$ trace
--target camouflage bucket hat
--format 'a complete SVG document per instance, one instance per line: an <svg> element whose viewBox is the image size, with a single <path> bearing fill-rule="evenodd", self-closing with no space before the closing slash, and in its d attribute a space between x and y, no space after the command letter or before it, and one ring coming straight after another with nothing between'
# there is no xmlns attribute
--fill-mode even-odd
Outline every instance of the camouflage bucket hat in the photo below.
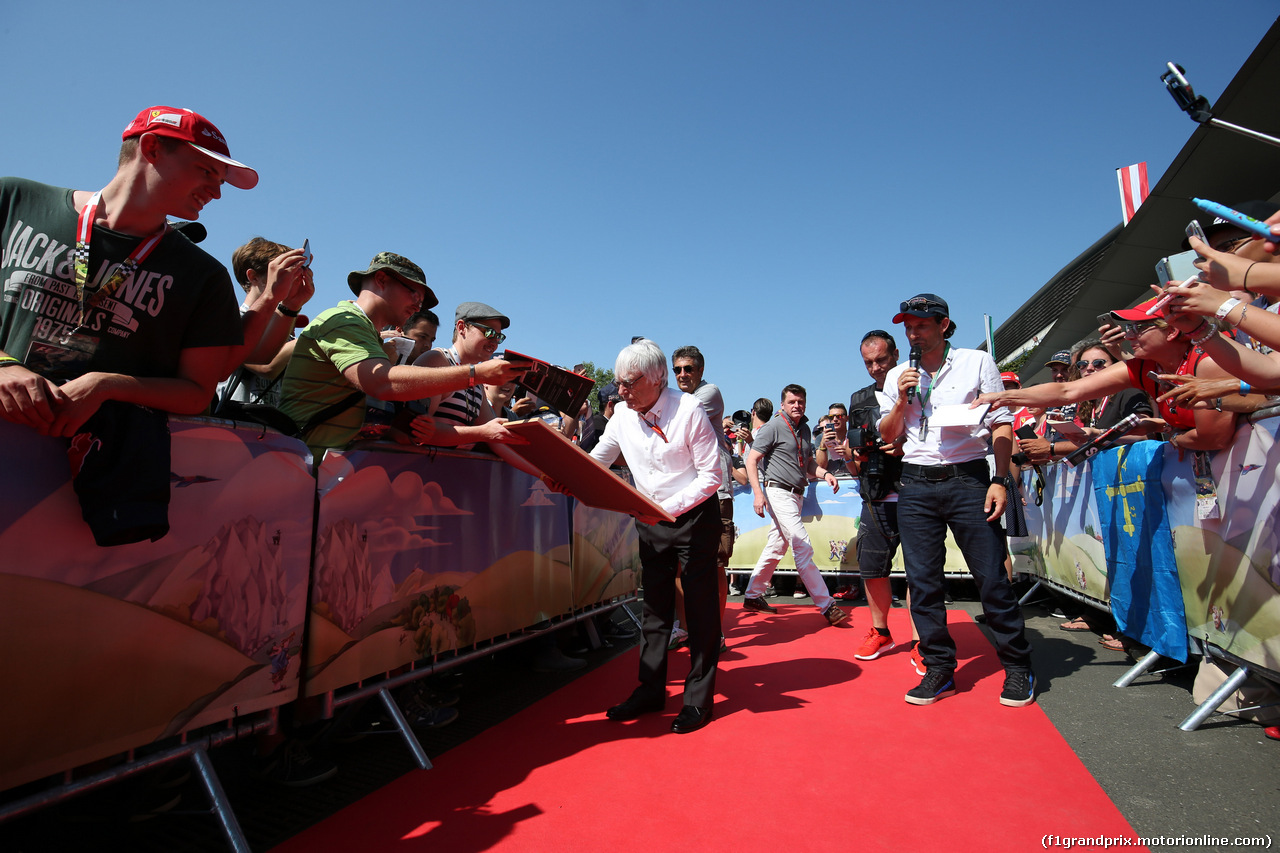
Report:
<svg viewBox="0 0 1280 853"><path fill-rule="evenodd" d="M351 271L348 276L348 284L354 294L358 297L361 291L361 283L364 278L382 269L388 270L407 282L422 286L425 291L422 308L429 309L438 305L438 300L431 289L426 283L424 274L421 268L405 257L391 252L381 252L374 256L368 269L361 271Z"/></svg>

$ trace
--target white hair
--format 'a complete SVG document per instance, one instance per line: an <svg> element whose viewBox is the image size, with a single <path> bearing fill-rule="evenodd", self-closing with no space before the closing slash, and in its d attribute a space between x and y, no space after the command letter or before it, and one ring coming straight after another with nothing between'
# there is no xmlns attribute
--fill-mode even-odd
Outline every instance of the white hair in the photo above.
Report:
<svg viewBox="0 0 1280 853"><path fill-rule="evenodd" d="M666 384L667 371L665 355L655 342L647 339L642 339L624 348L616 358L614 371L615 377L626 376L639 373L662 387Z"/></svg>

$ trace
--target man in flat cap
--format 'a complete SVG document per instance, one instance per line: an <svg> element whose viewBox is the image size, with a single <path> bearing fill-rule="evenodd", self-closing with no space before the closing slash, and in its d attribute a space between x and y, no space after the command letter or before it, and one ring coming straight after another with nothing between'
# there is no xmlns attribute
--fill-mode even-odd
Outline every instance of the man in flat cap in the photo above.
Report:
<svg viewBox="0 0 1280 853"><path fill-rule="evenodd" d="M382 345L379 330L387 326L401 327L416 312L439 304L420 267L401 255L385 252L375 255L367 270L350 272L347 282L356 297L320 314L300 335L283 380L281 409L297 423L302 437L317 455L322 449L343 447L359 433L366 412L365 395L388 401L415 400L472 388L479 393L483 384L500 384L520 377L528 367L499 360L431 366L392 365Z"/></svg>
<svg viewBox="0 0 1280 853"><path fill-rule="evenodd" d="M491 450L514 466L536 477L542 473L503 445L515 438L504 426L505 419L497 416L488 401L483 388L478 385L431 396L413 405L422 411L411 423L410 430L416 443L467 449L477 442L488 442ZM452 341L450 347L427 350L414 362L415 366L434 369L491 364L497 347L507 338L504 332L510 325L510 319L487 304L476 302L464 302L456 308Z"/></svg>

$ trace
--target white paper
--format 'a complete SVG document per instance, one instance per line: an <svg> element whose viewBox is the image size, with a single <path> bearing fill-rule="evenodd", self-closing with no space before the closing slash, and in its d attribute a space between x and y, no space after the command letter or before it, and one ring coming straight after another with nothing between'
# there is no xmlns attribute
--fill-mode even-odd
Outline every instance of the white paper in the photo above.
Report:
<svg viewBox="0 0 1280 853"><path fill-rule="evenodd" d="M970 427L979 425L989 409L989 404L982 404L973 409L967 404L939 405L934 407L928 417L930 427Z"/></svg>

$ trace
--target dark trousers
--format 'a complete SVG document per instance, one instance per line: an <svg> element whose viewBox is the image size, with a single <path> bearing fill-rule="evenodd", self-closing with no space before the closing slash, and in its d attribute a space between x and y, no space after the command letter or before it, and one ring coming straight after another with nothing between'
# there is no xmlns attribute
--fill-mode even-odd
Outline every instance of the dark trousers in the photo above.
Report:
<svg viewBox="0 0 1280 853"><path fill-rule="evenodd" d="M863 501L856 542L856 555L861 579L889 578L893 557L901 543L898 529L898 504L893 501L864 501Z"/></svg>
<svg viewBox="0 0 1280 853"><path fill-rule="evenodd" d="M637 524L644 596L638 695L647 699L666 697L668 643L675 616L675 580L679 569L683 587L691 666L685 685L683 704L709 709L713 703L721 632L717 559L721 530L720 503L714 495L670 522L647 525Z"/></svg>
<svg viewBox="0 0 1280 853"><path fill-rule="evenodd" d="M975 581L987 623L995 639L998 656L1005 667L1029 667L1031 646L1025 636L1023 616L1003 567L1007 541L999 522L988 522L983 508L989 480L965 473L935 482L903 474L898 503L898 527L911 599L911 611L920 639L920 650L927 666L956 669L955 645L946 626L944 574L946 532L949 528Z"/></svg>

